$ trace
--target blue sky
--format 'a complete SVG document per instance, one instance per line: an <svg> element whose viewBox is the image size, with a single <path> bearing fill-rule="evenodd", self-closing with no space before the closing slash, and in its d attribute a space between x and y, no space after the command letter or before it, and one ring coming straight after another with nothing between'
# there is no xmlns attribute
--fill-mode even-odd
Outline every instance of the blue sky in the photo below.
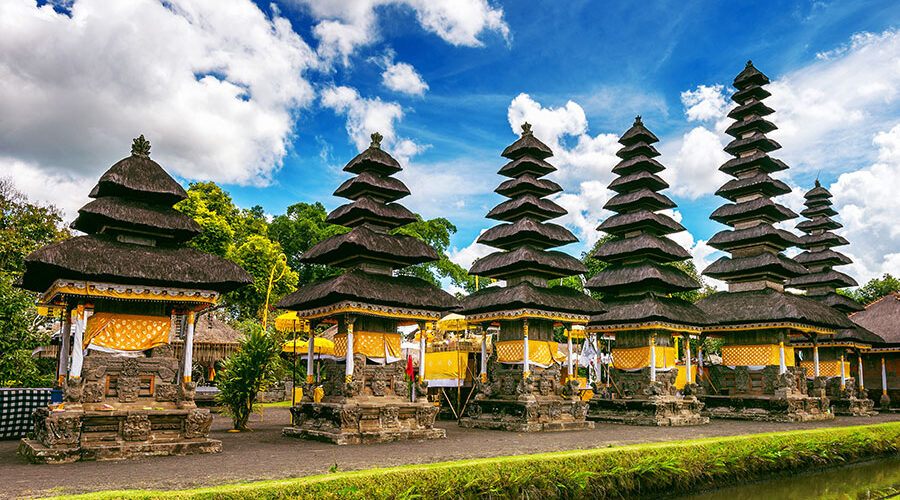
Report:
<svg viewBox="0 0 900 500"><path fill-rule="evenodd" d="M775 137L785 148L773 154L793 167L781 177L796 190L781 201L796 210L816 176L833 191L851 246L844 249L858 262L848 271L862 281L885 272L900 274L900 230L891 212L900 177L900 15L895 2L640 2L535 1L457 0L313 0L203 2L142 0L112 7L97 0L52 3L12 0L0 6L0 116L16 118L0 122L0 166L26 194L58 204L71 216L84 201L89 188L104 169L128 152L130 138L144 132L153 144L153 157L182 181L212 179L223 184L240 206L262 205L267 213L280 214L290 203L321 201L330 209L343 202L330 194L347 175L339 169L365 145L368 134L376 128L386 136L385 145L407 166L401 177L414 193L404 204L428 217L445 216L458 226L450 256L465 266L487 250L472 243L491 223L483 215L501 199L491 191L502 180L495 172L505 163L498 153L516 138L517 123L527 119L556 152L557 180L567 191L556 200L571 211L563 220L584 242L562 248L576 255L599 236L593 229L603 219L617 138L639 113L660 139L661 158L682 223L689 231L675 238L689 248L701 268L717 256L704 242L722 227L707 218L723 201L712 194L725 179L715 170L723 160L729 84L749 58L772 79Z"/></svg>

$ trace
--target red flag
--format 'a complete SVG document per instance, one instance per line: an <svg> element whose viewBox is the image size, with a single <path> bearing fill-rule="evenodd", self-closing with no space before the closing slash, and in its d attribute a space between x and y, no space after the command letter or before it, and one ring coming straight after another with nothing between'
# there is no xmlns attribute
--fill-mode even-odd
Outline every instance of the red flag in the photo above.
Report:
<svg viewBox="0 0 900 500"><path fill-rule="evenodd" d="M408 355L408 360L406 369L406 373L410 378L410 380L414 380L414 376L415 372L413 367L413 363L411 355Z"/></svg>

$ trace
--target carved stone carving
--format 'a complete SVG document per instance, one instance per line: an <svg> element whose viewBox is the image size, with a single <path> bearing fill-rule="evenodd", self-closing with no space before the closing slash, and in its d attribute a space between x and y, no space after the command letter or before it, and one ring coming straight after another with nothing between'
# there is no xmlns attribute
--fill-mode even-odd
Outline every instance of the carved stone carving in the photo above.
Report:
<svg viewBox="0 0 900 500"><path fill-rule="evenodd" d="M384 396L386 392L386 387L387 385L384 379L379 378L371 381L371 388L373 395L378 396Z"/></svg>
<svg viewBox="0 0 900 500"><path fill-rule="evenodd" d="M120 373L124 377L138 377L140 374L140 360L137 358L128 358L124 360Z"/></svg>
<svg viewBox="0 0 900 500"><path fill-rule="evenodd" d="M104 397L104 388L101 384L97 383L86 383L83 390L82 397L82 402L87 403L94 403L101 402Z"/></svg>
<svg viewBox="0 0 900 500"><path fill-rule="evenodd" d="M32 416L35 426L34 427L35 438L46 446L51 447L55 445L76 444L80 441L82 425L82 420L80 414L58 414L50 413L48 409L42 408L34 413Z"/></svg>
<svg viewBox="0 0 900 500"><path fill-rule="evenodd" d="M189 411L185 420L184 429L184 437L189 439L207 437L210 431L213 419L208 409L195 409Z"/></svg>
<svg viewBox="0 0 900 500"><path fill-rule="evenodd" d="M517 393L517 388L518 382L515 378L511 376L507 376L502 378L500 382L500 393L504 395L513 395Z"/></svg>
<svg viewBox="0 0 900 500"><path fill-rule="evenodd" d="M66 380L65 391L65 401L72 403L79 403L83 400L84 380L80 377L71 377Z"/></svg>
<svg viewBox="0 0 900 500"><path fill-rule="evenodd" d="M121 402L135 402L138 398L140 387L140 379L135 376L123 376L118 377L117 386L118 400Z"/></svg>
<svg viewBox="0 0 900 500"><path fill-rule="evenodd" d="M751 386L751 381L748 368L744 366L738 366L734 369L735 391L738 393L745 393L750 392Z"/></svg>
<svg viewBox="0 0 900 500"><path fill-rule="evenodd" d="M395 406L386 406L382 408L381 417L381 422L382 426L391 428L397 426L399 423L399 408Z"/></svg>
<svg viewBox="0 0 900 500"><path fill-rule="evenodd" d="M175 384L165 383L159 383L154 389L154 396L156 401L165 402L171 402L176 400L178 393L178 389Z"/></svg>
<svg viewBox="0 0 900 500"><path fill-rule="evenodd" d="M174 348L169 344L163 344L153 348L150 353L150 358L174 358Z"/></svg>
<svg viewBox="0 0 900 500"><path fill-rule="evenodd" d="M150 437L151 425L149 418L146 414L130 414L125 419L122 430L123 438L128 441L142 441L146 440Z"/></svg>
<svg viewBox="0 0 900 500"><path fill-rule="evenodd" d="M340 409L340 416L342 427L347 428L357 428L361 415L359 408L354 406L346 406Z"/></svg>
<svg viewBox="0 0 900 500"><path fill-rule="evenodd" d="M177 399L178 401L187 402L191 402L194 400L196 388L197 386L196 382L190 381L192 382L183 382L182 384L178 384Z"/></svg>
<svg viewBox="0 0 900 500"><path fill-rule="evenodd" d="M549 378L542 377L539 381L539 391L542 396L548 396L552 394L553 388L553 380Z"/></svg>

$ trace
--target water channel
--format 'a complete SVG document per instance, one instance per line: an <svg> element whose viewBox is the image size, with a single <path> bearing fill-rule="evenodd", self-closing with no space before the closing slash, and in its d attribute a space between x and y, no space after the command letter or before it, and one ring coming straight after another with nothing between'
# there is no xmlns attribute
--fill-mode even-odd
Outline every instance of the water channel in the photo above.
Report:
<svg viewBox="0 0 900 500"><path fill-rule="evenodd" d="M822 471L772 479L739 486L722 488L691 495L676 497L680 500L755 500L759 499L772 500L788 499L793 500L871 499L888 498L900 499L900 456L890 458L835 468Z"/></svg>

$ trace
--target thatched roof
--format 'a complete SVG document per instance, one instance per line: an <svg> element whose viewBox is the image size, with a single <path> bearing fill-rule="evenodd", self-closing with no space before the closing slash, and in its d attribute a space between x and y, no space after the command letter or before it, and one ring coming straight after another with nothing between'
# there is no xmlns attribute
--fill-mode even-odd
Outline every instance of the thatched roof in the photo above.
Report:
<svg viewBox="0 0 900 500"><path fill-rule="evenodd" d="M382 203L365 196L350 203L342 205L329 213L326 219L328 223L352 227L367 223L392 228L402 226L418 220L415 215L403 206L397 203Z"/></svg>
<svg viewBox="0 0 900 500"><path fill-rule="evenodd" d="M395 268L439 260L440 256L435 249L415 237L404 235L397 235L375 230L367 225L354 227L350 232L331 237L315 245L304 253L300 259L304 262L334 266L348 267L358 262L376 260L389 263Z"/></svg>
<svg viewBox="0 0 900 500"><path fill-rule="evenodd" d="M893 292L867 305L864 310L853 314L849 317L853 322L880 336L886 344L900 344L900 294Z"/></svg>
<svg viewBox="0 0 900 500"><path fill-rule="evenodd" d="M775 113L773 109L769 107L761 101L750 101L749 103L743 104L731 109L727 115L727 117L737 120L742 120L749 116L766 116Z"/></svg>
<svg viewBox="0 0 900 500"><path fill-rule="evenodd" d="M763 220L770 223L779 222L797 217L797 214L792 211L788 208L775 202L768 198L764 197L743 202L726 204L713 211L709 218L724 224L733 226L738 222L749 220Z"/></svg>
<svg viewBox="0 0 900 500"><path fill-rule="evenodd" d="M768 252L763 252L755 256L730 258L726 257L719 258L704 270L703 274L718 279L741 281L750 281L750 277L756 277L782 280L802 275L807 272L806 268L787 257L781 254L775 254Z"/></svg>
<svg viewBox="0 0 900 500"><path fill-rule="evenodd" d="M235 263L192 248L149 246L120 242L107 235L86 235L71 238L45 246L25 258L26 268L22 283L24 288L38 292L46 291L56 279L84 280L118 284L160 286L200 289L227 292L252 282L252 277Z"/></svg>
<svg viewBox="0 0 900 500"><path fill-rule="evenodd" d="M511 249L524 244L532 245L537 248L552 248L579 241L566 227L551 223L541 223L530 217L524 217L511 224L500 224L487 230L478 237L477 242L501 249Z"/></svg>
<svg viewBox="0 0 900 500"><path fill-rule="evenodd" d="M524 123L522 126L522 133L520 138L506 148L501 154L504 157L514 160L526 155L538 159L542 160L553 155L551 149L533 135L530 124Z"/></svg>
<svg viewBox="0 0 900 500"><path fill-rule="evenodd" d="M745 229L720 231L710 238L707 243L712 247L721 250L728 251L732 249L752 245L764 245L777 248L786 248L800 244L800 238L788 231L776 228L769 224L760 224Z"/></svg>
<svg viewBox="0 0 900 500"><path fill-rule="evenodd" d="M830 249L818 251L812 251L806 250L794 257L794 260L804 265L816 264L828 266L832 266L843 265L853 263L850 258L840 253Z"/></svg>
<svg viewBox="0 0 900 500"><path fill-rule="evenodd" d="M632 126L619 138L618 143L625 145L631 145L642 142L649 144L655 143L659 141L658 137L656 136L644 126L640 116L637 116Z"/></svg>
<svg viewBox="0 0 900 500"><path fill-rule="evenodd" d="M560 251L543 250L525 245L509 251L494 252L476 261L469 270L470 274L500 279L507 279L514 276L525 274L536 274L553 278L570 276L587 272L587 268L577 259Z"/></svg>
<svg viewBox="0 0 900 500"><path fill-rule="evenodd" d="M627 193L615 195L607 201L603 208L620 213L625 212L643 209L654 211L676 207L676 204L666 196L652 191L646 188L643 188Z"/></svg>
<svg viewBox="0 0 900 500"><path fill-rule="evenodd" d="M513 286L484 288L463 298L461 302L460 314L474 314L488 312L510 310L522 308L533 308L547 311L589 315L602 313L605 309L602 303L572 288L560 286L551 288L537 287L526 280Z"/></svg>
<svg viewBox="0 0 900 500"><path fill-rule="evenodd" d="M684 260L690 258L689 252L669 238L644 233L640 235L606 242L601 245L593 252L592 257L603 261L612 262L635 258L639 256L658 263L664 263Z"/></svg>
<svg viewBox="0 0 900 500"><path fill-rule="evenodd" d="M730 175L737 175L743 172L751 170L757 170L761 172L770 173L788 169L788 166L780 160L769 157L765 152L758 152L747 156L737 157L727 161L718 170Z"/></svg>
<svg viewBox="0 0 900 500"><path fill-rule="evenodd" d="M696 305L707 314L715 325L732 325L787 322L837 329L851 327L852 323L843 315L822 303L806 297L777 291L770 288L739 292L717 292L698 301Z"/></svg>
<svg viewBox="0 0 900 500"><path fill-rule="evenodd" d="M848 245L849 243L845 238L829 231L825 231L825 232L813 235L805 235L801 237L799 247L805 249L811 249L819 246L830 247Z"/></svg>
<svg viewBox="0 0 900 500"><path fill-rule="evenodd" d="M752 86L764 85L770 82L767 76L757 70L750 60L748 60L745 67L735 78L732 85L739 90L745 90Z"/></svg>
<svg viewBox="0 0 900 500"><path fill-rule="evenodd" d="M857 311L861 311L865 308L854 300L844 295L839 294L835 292L830 292L820 295L807 295L810 297L838 310L845 314L849 314Z"/></svg>
<svg viewBox="0 0 900 500"><path fill-rule="evenodd" d="M180 201L187 198L187 194L180 184L167 174L163 168L149 157L132 155L119 161L103 174L88 196L92 198L115 196L136 199L149 203L159 204L171 206Z"/></svg>
<svg viewBox="0 0 900 500"><path fill-rule="evenodd" d="M730 154L739 155L742 153L752 151L759 151L770 152L781 148L780 144L758 132L748 137L743 137L734 139L725 146L724 151Z"/></svg>
<svg viewBox="0 0 900 500"><path fill-rule="evenodd" d="M587 283L587 288L607 294L616 294L632 292L652 292L662 294L667 294L700 289L700 284L684 272L674 266L657 264L649 261L644 261L639 263L607 268L597 273Z"/></svg>
<svg viewBox="0 0 900 500"><path fill-rule="evenodd" d="M841 272L833 270L824 270L817 272L812 272L789 280L785 285L796 288L805 289L811 286L826 286L834 288L841 288L855 286L859 285L855 279Z"/></svg>
<svg viewBox="0 0 900 500"><path fill-rule="evenodd" d="M652 191L657 191L669 187L668 183L658 176L652 173L644 171L640 171L618 177L611 182L607 188L618 193L626 193L631 191L635 191L641 188L646 188Z"/></svg>
<svg viewBox="0 0 900 500"><path fill-rule="evenodd" d="M789 193L791 192L791 188L783 182L772 178L764 173L760 173L751 177L730 180L714 193L717 195L733 201L737 201L737 199L748 194L760 192L765 196L776 196Z"/></svg>
<svg viewBox="0 0 900 500"><path fill-rule="evenodd" d="M499 204L486 214L487 218L504 221L513 221L519 218L527 215L542 221L559 217L568 213L565 209L554 202L550 200L536 197L534 194L527 193L506 201Z"/></svg>
<svg viewBox="0 0 900 500"><path fill-rule="evenodd" d="M626 160L638 157L644 157L651 158L659 156L660 154L652 145L642 142L627 145L621 148L616 152L616 156Z"/></svg>
<svg viewBox="0 0 900 500"><path fill-rule="evenodd" d="M376 305L404 307L440 312L453 310L459 305L456 298L425 280L413 277L371 273L358 269L351 269L343 274L305 286L281 299L276 307L281 309L296 310L305 310L347 301L358 301Z"/></svg>
<svg viewBox="0 0 900 500"><path fill-rule="evenodd" d="M621 235L634 231L640 230L653 234L662 235L675 233L686 230L683 226L667 215L655 213L645 209L626 213L614 215L608 218L598 226L597 230L606 232L610 234Z"/></svg>
<svg viewBox="0 0 900 500"><path fill-rule="evenodd" d="M610 298L603 300L608 312L593 316L587 326L611 325L657 321L692 326L706 326L710 321L707 315L692 303L675 297L663 297L653 294L647 294L638 296Z"/></svg>
<svg viewBox="0 0 900 500"><path fill-rule="evenodd" d="M374 133L372 138L374 142L368 148L355 157L344 167L344 171L356 174L361 174L365 172L370 172L385 176L393 175L402 169L399 163L391 155L379 148L381 138L380 134Z"/></svg>
<svg viewBox="0 0 900 500"><path fill-rule="evenodd" d="M72 224L72 228L86 233L113 232L131 229L162 236L181 242L186 241L201 233L202 229L193 218L172 208L161 205L153 205L143 202L117 197L110 196L99 198L88 203L78 211L79 215Z"/></svg>
<svg viewBox="0 0 900 500"><path fill-rule="evenodd" d="M777 129L775 125L761 116L755 116L751 115L746 117L746 119L735 122L726 129L725 133L735 138L740 137L749 132L767 133Z"/></svg>
<svg viewBox="0 0 900 500"><path fill-rule="evenodd" d="M622 161L612 168L612 172L617 175L628 175L637 172L657 173L664 170L664 166L654 159L644 156L634 157Z"/></svg>
<svg viewBox="0 0 900 500"><path fill-rule="evenodd" d="M539 179L533 174L527 173L503 182L494 191L497 193L510 198L529 193L539 196L545 196L562 191L563 189L560 185L548 179Z"/></svg>
<svg viewBox="0 0 900 500"><path fill-rule="evenodd" d="M409 195L410 193L407 187L399 180L392 177L388 177L371 172L365 171L358 175L349 179L343 183L338 188L333 194L348 199L355 200L363 196L369 196L376 197L386 202L392 202Z"/></svg>
<svg viewBox="0 0 900 500"><path fill-rule="evenodd" d="M797 224L796 228L804 232L812 232L820 229L825 230L840 229L842 225L827 216L819 215L812 219L805 220Z"/></svg>
<svg viewBox="0 0 900 500"><path fill-rule="evenodd" d="M549 163L537 157L525 155L514 160L503 166L498 172L499 175L515 178L528 174L538 177L557 171L555 167Z"/></svg>

